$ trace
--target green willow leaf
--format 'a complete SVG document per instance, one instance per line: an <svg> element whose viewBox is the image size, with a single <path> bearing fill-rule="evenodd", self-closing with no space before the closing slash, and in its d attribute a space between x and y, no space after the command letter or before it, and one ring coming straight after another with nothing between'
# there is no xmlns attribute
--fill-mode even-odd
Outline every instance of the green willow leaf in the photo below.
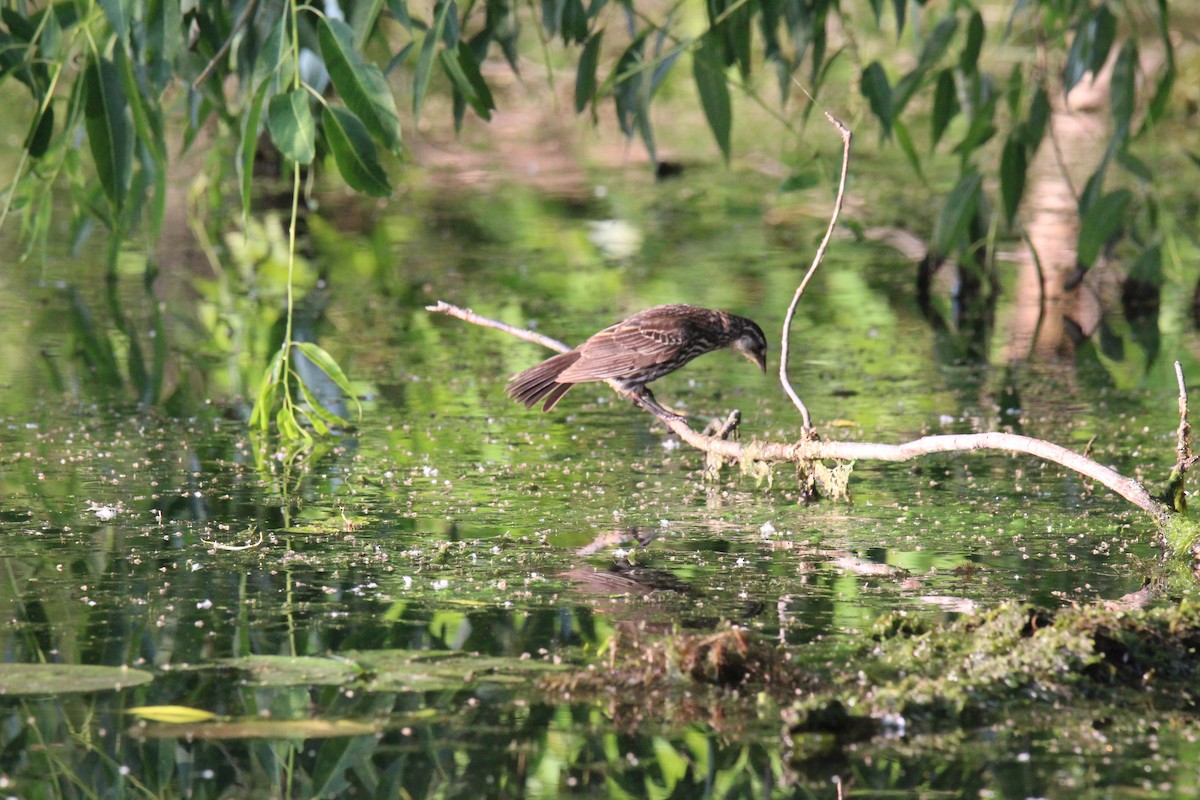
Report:
<svg viewBox="0 0 1200 800"><path fill-rule="evenodd" d="M151 229L156 237L161 230L167 190L166 179L168 168L167 146L164 131L165 125L160 104L152 97L144 97L142 91L143 84L139 79L138 68L123 50L118 49L114 55L114 63L121 78L134 128L134 135L140 146L136 151L143 169L154 183L153 204L151 216ZM131 194L140 202L146 199L146 190Z"/></svg>
<svg viewBox="0 0 1200 800"><path fill-rule="evenodd" d="M1108 166L1114 151L1109 149L1100 163L1085 183L1084 188L1079 197L1078 204L1078 211L1080 219L1086 217L1101 195Z"/></svg>
<svg viewBox="0 0 1200 800"><path fill-rule="evenodd" d="M45 154L53 137L54 119L53 105L47 105L42 113L36 117L31 126L24 143L24 148L32 158L39 158Z"/></svg>
<svg viewBox="0 0 1200 800"><path fill-rule="evenodd" d="M298 385L305 404L296 408L299 412L318 435L323 437L329 434L331 427L326 421L323 413L324 409L320 402L315 398L307 385L302 381L298 381Z"/></svg>
<svg viewBox="0 0 1200 800"><path fill-rule="evenodd" d="M282 405L276 415L276 423L280 437L286 441L311 443L312 439L311 434L300 425L296 418L294 408L290 405Z"/></svg>
<svg viewBox="0 0 1200 800"><path fill-rule="evenodd" d="M1107 59L1116 36L1116 19L1105 3L1100 5L1076 26L1075 36L1072 42L1063 71L1063 90L1068 93L1089 71L1094 73L1100 70Z"/></svg>
<svg viewBox="0 0 1200 800"><path fill-rule="evenodd" d="M480 64L473 47L465 46L460 46L458 57L460 66L480 103L481 107L489 111L488 115L480 114L486 119L490 119L490 112L496 109L495 101L488 85L482 75Z"/></svg>
<svg viewBox="0 0 1200 800"><path fill-rule="evenodd" d="M272 97L268 105L267 127L273 142L287 158L302 165L310 165L315 155L315 142L316 138L315 123L309 102L309 96L306 90L298 88Z"/></svg>
<svg viewBox="0 0 1200 800"><path fill-rule="evenodd" d="M386 76L390 75L394 70L405 62L413 51L415 47L415 42L410 41L399 50L390 60L383 70L383 74Z"/></svg>
<svg viewBox="0 0 1200 800"><path fill-rule="evenodd" d="M1097 6L1095 14L1094 32L1091 45L1091 59L1088 67L1091 72L1098 73L1103 67L1107 60L1116 37L1117 22L1116 18L1106 4L1102 3Z"/></svg>
<svg viewBox="0 0 1200 800"><path fill-rule="evenodd" d="M1027 118L1026 135L1026 144L1030 152L1036 151L1043 138L1050 119L1051 111L1047 92L1044 87L1039 85L1030 104L1030 110Z"/></svg>
<svg viewBox="0 0 1200 800"><path fill-rule="evenodd" d="M693 73L706 119L726 163L730 161L732 114L730 95L720 54L720 46L711 31L700 38L693 52Z"/></svg>
<svg viewBox="0 0 1200 800"><path fill-rule="evenodd" d="M378 160L377 151L364 124L349 109L327 105L322 116L325 136L343 179L355 190L372 196L381 197L390 195L391 189L387 176Z"/></svg>
<svg viewBox="0 0 1200 800"><path fill-rule="evenodd" d="M861 91L881 124L884 136L890 136L892 121L892 92L884 68L875 60L863 71L860 83Z"/></svg>
<svg viewBox="0 0 1200 800"><path fill-rule="evenodd" d="M269 78L263 80L243 113L240 133L239 154L237 165L242 203L243 223L249 219L251 205L253 181L253 166L257 151L259 133L266 95L273 81Z"/></svg>
<svg viewBox="0 0 1200 800"><path fill-rule="evenodd" d="M184 44L179 34L182 24L181 3L170 0L150 0L145 6L145 37L146 73L155 94L162 94L174 76L174 68L178 54Z"/></svg>
<svg viewBox="0 0 1200 800"><path fill-rule="evenodd" d="M113 62L101 57L90 61L84 75L86 96L85 111L85 123L91 151L103 189L115 209L119 212L124 208L130 187L134 141L127 109L128 104L119 74Z"/></svg>
<svg viewBox="0 0 1200 800"><path fill-rule="evenodd" d="M439 62L461 98L484 120L490 120L492 111L495 107L492 96L480 73L478 64L468 46L461 45L452 49L443 49L439 54Z"/></svg>
<svg viewBox="0 0 1200 800"><path fill-rule="evenodd" d="M932 251L939 256L948 256L966 234L976 209L981 189L982 181L980 174L971 171L963 174L954 188L947 196L935 222L932 239Z"/></svg>
<svg viewBox="0 0 1200 800"><path fill-rule="evenodd" d="M1132 193L1126 189L1119 189L1100 197L1093 203L1081 222L1077 253L1077 265L1085 269L1092 267L1108 240L1121 228L1126 210L1132 200Z"/></svg>
<svg viewBox="0 0 1200 800"><path fill-rule="evenodd" d="M959 67L964 73L969 74L975 72L985 36L985 24L982 16L979 11L975 9L970 18L967 28L967 40L959 57Z"/></svg>
<svg viewBox="0 0 1200 800"><path fill-rule="evenodd" d="M256 52L248 86L261 86L263 82L275 77L284 57L283 48L286 24L288 17L282 4L276 7L274 3L268 3L263 11L266 18L256 22L257 25L262 25L265 32Z"/></svg>
<svg viewBox="0 0 1200 800"><path fill-rule="evenodd" d="M347 106L364 124L373 137L395 154L399 151L401 139L400 123L393 96L382 73L378 67L363 60L354 46L354 32L346 23L330 18L323 18L318 26L318 36L321 52L332 83Z"/></svg>
<svg viewBox="0 0 1200 800"><path fill-rule="evenodd" d="M1122 47L1113 68L1110 87L1110 98L1114 141L1119 143L1126 139L1131 129L1136 102L1138 51L1136 42L1130 38Z"/></svg>
<svg viewBox="0 0 1200 800"><path fill-rule="evenodd" d="M603 31L597 31L587 42L582 51L577 68L574 99L576 112L580 113L590 104L594 103L597 88L596 75L601 44L603 39Z"/></svg>
<svg viewBox="0 0 1200 800"><path fill-rule="evenodd" d="M407 0L387 0L387 6L392 15L407 31L411 33L414 27L408 11Z"/></svg>
<svg viewBox="0 0 1200 800"><path fill-rule="evenodd" d="M259 386L249 423L251 428L257 428L264 433L268 432L272 411L281 388L285 388L283 384L286 349L281 347L276 351L263 373Z"/></svg>
<svg viewBox="0 0 1200 800"><path fill-rule="evenodd" d="M425 33L414 72L413 83L413 109L414 125L418 122L431 77L434 57L436 53L438 41L442 38L447 22L447 17L456 13L455 3L451 0L439 0L436 7L434 24Z"/></svg>
<svg viewBox="0 0 1200 800"><path fill-rule="evenodd" d="M1148 105L1142 126L1138 133L1139 137L1153 127L1166 111L1177 74L1175 56L1171 28L1169 24L1169 13L1166 0L1157 0L1157 13L1156 18L1159 35L1159 42L1165 57L1165 68L1156 85L1153 97Z"/></svg>
<svg viewBox="0 0 1200 800"><path fill-rule="evenodd" d="M581 0L565 0L562 4L561 26L560 30L563 41L566 44L583 42L587 38L588 30L588 17Z"/></svg>
<svg viewBox="0 0 1200 800"><path fill-rule="evenodd" d="M611 84L619 124L622 131L627 137L632 137L634 130L634 118L637 112L643 90L643 76L644 49L645 41L648 31L643 31L630 44L618 59L617 66L609 75L605 85Z"/></svg>
<svg viewBox="0 0 1200 800"><path fill-rule="evenodd" d="M514 74L519 74L520 55L518 49L521 30L521 26L517 12L517 0L486 0L485 21L485 28L489 37L499 45L504 56Z"/></svg>
<svg viewBox="0 0 1200 800"><path fill-rule="evenodd" d="M1008 138L1002 151L1000 165L1000 193L1006 222L1011 226L1023 195L1026 181L1027 165L1026 149L1019 133L1014 131Z"/></svg>
<svg viewBox="0 0 1200 800"><path fill-rule="evenodd" d="M923 182L924 176L922 169L920 157L917 153L912 139L907 127L899 118L893 121L893 131L895 134L897 142L907 158L914 171Z"/></svg>
<svg viewBox="0 0 1200 800"><path fill-rule="evenodd" d="M133 17L131 0L98 0L113 32L124 45L128 45L130 33L130 21Z"/></svg>
<svg viewBox="0 0 1200 800"><path fill-rule="evenodd" d="M940 141L952 119L959 113L960 109L953 73L948 67L940 72L936 83L931 121L932 132L931 137L931 150Z"/></svg>

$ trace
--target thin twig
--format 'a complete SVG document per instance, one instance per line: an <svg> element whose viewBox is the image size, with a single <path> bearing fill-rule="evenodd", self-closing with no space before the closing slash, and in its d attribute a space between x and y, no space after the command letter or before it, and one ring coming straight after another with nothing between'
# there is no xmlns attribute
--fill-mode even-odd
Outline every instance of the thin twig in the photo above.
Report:
<svg viewBox="0 0 1200 800"><path fill-rule="evenodd" d="M801 413L804 432L812 430L811 418L808 409L791 386L787 374L790 333L792 321L798 304L810 280L821 263L827 250L843 204L852 138L852 133L842 122L827 111L824 116L840 131L843 142L843 156L837 196L829 224L808 271L797 288L785 317L781 340L781 353L779 377L784 390Z"/></svg>
<svg viewBox="0 0 1200 800"><path fill-rule="evenodd" d="M218 64L228 52L234 40L240 31L248 22L253 15L259 0L249 0L239 16L225 41L192 84L192 89L197 90L206 81Z"/></svg>
<svg viewBox="0 0 1200 800"><path fill-rule="evenodd" d="M561 353L571 350L572 348L555 339L533 331L517 328L508 324L479 315L469 309L466 309L441 301L425 307L427 311L444 314L458 318L475 325L497 329L521 339Z"/></svg>

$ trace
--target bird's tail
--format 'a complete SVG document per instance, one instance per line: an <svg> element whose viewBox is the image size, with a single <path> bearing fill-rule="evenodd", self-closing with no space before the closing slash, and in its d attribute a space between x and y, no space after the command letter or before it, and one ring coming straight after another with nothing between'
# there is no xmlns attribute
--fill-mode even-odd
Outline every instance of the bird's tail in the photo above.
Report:
<svg viewBox="0 0 1200 800"><path fill-rule="evenodd" d="M512 398L528 407L532 407L544 398L543 411L549 412L574 384L557 382L557 377L575 363L580 357L579 351L572 350L552 357L514 376L506 386L506 393Z"/></svg>

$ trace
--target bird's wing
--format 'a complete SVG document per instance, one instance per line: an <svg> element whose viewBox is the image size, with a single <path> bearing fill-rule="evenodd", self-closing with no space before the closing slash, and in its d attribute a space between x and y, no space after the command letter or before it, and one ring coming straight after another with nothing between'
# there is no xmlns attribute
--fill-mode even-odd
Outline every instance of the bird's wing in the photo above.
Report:
<svg viewBox="0 0 1200 800"><path fill-rule="evenodd" d="M669 359L686 341L687 333L685 321L677 317L660 317L649 323L639 320L636 316L601 331L591 337L577 348L580 355L579 360L557 377L559 381L574 383L623 377Z"/></svg>

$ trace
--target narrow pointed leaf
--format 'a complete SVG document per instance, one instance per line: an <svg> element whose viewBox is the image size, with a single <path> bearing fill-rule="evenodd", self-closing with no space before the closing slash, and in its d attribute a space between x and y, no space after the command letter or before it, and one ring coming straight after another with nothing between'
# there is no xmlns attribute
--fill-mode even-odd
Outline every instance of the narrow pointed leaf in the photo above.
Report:
<svg viewBox="0 0 1200 800"><path fill-rule="evenodd" d="M201 722L216 719L217 715L209 711L183 706L162 705L158 706L139 706L126 709L126 713L151 721L169 723L187 723Z"/></svg>
<svg viewBox="0 0 1200 800"><path fill-rule="evenodd" d="M387 7L397 21L410 33L413 29L413 24L408 11L407 0L387 0Z"/></svg>
<svg viewBox="0 0 1200 800"><path fill-rule="evenodd" d="M711 33L702 36L693 52L693 73L706 119L726 163L730 161L732 113L730 95L720 54L719 44Z"/></svg>
<svg viewBox="0 0 1200 800"><path fill-rule="evenodd" d="M461 45L452 49L443 49L439 54L439 62L461 98L467 104L483 119L490 120L494 104L489 90L482 80L477 63L468 47ZM474 75L468 74L469 69Z"/></svg>
<svg viewBox="0 0 1200 800"><path fill-rule="evenodd" d="M1112 119L1114 132L1113 137L1115 141L1120 142L1126 139L1131 129L1136 99L1136 72L1138 60L1138 51L1136 42L1130 39L1121 49L1113 68L1110 89Z"/></svg>
<svg viewBox="0 0 1200 800"><path fill-rule="evenodd" d="M413 82L413 107L414 125L419 121L421 109L428 89L438 42L441 38L447 23L447 17L456 4L442 0L436 6L434 25L425 32L414 73Z"/></svg>
<svg viewBox="0 0 1200 800"><path fill-rule="evenodd" d="M619 59L616 67L608 80L611 84L619 124L623 133L628 137L632 137L634 132L634 120L643 90L644 75L642 69L644 59L643 55L646 31L637 36L626 49Z"/></svg>
<svg viewBox="0 0 1200 800"><path fill-rule="evenodd" d="M906 15L908 0L893 0L893 9L895 14L897 38L902 35L906 21ZM876 18L880 15L876 11Z"/></svg>
<svg viewBox="0 0 1200 800"><path fill-rule="evenodd" d="M354 33L346 23L326 17L317 26L321 53L333 85L348 107L364 124L372 136L392 152L398 152L401 140L400 123L393 96L382 73L378 67L363 60L354 46Z"/></svg>
<svg viewBox="0 0 1200 800"><path fill-rule="evenodd" d="M597 87L596 75L601 44L603 39L603 31L598 31L586 43L581 54L577 69L574 100L576 112L580 113L590 104L594 102Z"/></svg>
<svg viewBox="0 0 1200 800"><path fill-rule="evenodd" d="M249 219L253 181L253 168L256 155L259 133L266 95L273 80L269 78L263 81L243 114L238 164L243 214L243 222Z"/></svg>
<svg viewBox="0 0 1200 800"><path fill-rule="evenodd" d="M331 355L317 344L310 342L297 342L295 346L336 385L343 393L347 397L358 403L357 397L350 382L344 372Z"/></svg>
<svg viewBox="0 0 1200 800"><path fill-rule="evenodd" d="M954 78L952 70L948 68L941 71L936 84L931 121L932 132L931 139L931 149L936 146L944 134L947 127L960 110Z"/></svg>
<svg viewBox="0 0 1200 800"><path fill-rule="evenodd" d="M932 240L933 252L939 256L945 256L951 253L966 233L969 225L975 214L982 182L981 176L974 172L968 172L962 176L954 188L947 196L935 222Z"/></svg>
<svg viewBox="0 0 1200 800"><path fill-rule="evenodd" d="M327 106L322 117L325 136L343 179L355 190L373 196L381 197L390 195L391 189L387 176L378 160L377 151L364 124L349 110L341 107Z"/></svg>
<svg viewBox="0 0 1200 800"><path fill-rule="evenodd" d="M1027 172L1027 158L1025 145L1018 134L1014 132L1007 140L1001 154L1000 171L1000 193L1006 222L1011 226L1024 192Z"/></svg>
<svg viewBox="0 0 1200 800"><path fill-rule="evenodd" d="M1031 102L1025 130L1026 134L1025 142L1030 152L1035 152L1039 146L1045 133L1050 117L1051 111L1047 93L1043 87L1039 85Z"/></svg>
<svg viewBox="0 0 1200 800"><path fill-rule="evenodd" d="M280 348L273 356L263 373L258 389L249 424L251 428L257 428L264 433L268 431L271 416L279 390L282 386L285 348Z"/></svg>
<svg viewBox="0 0 1200 800"><path fill-rule="evenodd" d="M90 147L101 183L108 198L118 212L124 208L130 185L134 139L128 117L127 102L118 72L112 61L98 57L89 63L84 76L86 89L85 122Z"/></svg>
<svg viewBox="0 0 1200 800"><path fill-rule="evenodd" d="M273 142L287 158L302 165L310 165L315 155L315 123L310 106L308 92L303 89L294 89L284 94L275 95L269 102L267 126Z"/></svg>
<svg viewBox="0 0 1200 800"><path fill-rule="evenodd" d="M39 158L46 153L53 135L54 121L53 105L47 105L44 110L35 119L27 135L24 145L26 150L32 158Z"/></svg>
<svg viewBox="0 0 1200 800"><path fill-rule="evenodd" d="M985 26L981 13L977 10L972 13L967 28L967 40L959 57L959 68L965 73L969 74L975 72L985 36Z"/></svg>
<svg viewBox="0 0 1200 800"><path fill-rule="evenodd" d="M893 121L893 130L896 136L897 141L917 176L924 182L924 177L920 160L907 127L899 118Z"/></svg>
<svg viewBox="0 0 1200 800"><path fill-rule="evenodd" d="M861 91L881 124L884 136L889 136L891 131L892 117L892 91L883 67L877 61L871 63L863 72L861 78Z"/></svg>
<svg viewBox="0 0 1200 800"><path fill-rule="evenodd" d="M264 12L273 16L268 20L259 20L256 24L265 26L265 33L256 53L249 82L249 86L259 86L269 78L275 77L283 58L283 47L285 32L285 26L288 16L285 12L283 4L267 3Z"/></svg>
<svg viewBox="0 0 1200 800"><path fill-rule="evenodd" d="M1092 267L1107 242L1121 227L1126 210L1132 199L1132 193L1126 189L1118 189L1101 197L1093 203L1081 222L1077 255L1077 265L1086 269Z"/></svg>
<svg viewBox="0 0 1200 800"><path fill-rule="evenodd" d="M130 21L132 17L132 3L128 0L98 0L113 32L123 43L128 44L130 31Z"/></svg>

